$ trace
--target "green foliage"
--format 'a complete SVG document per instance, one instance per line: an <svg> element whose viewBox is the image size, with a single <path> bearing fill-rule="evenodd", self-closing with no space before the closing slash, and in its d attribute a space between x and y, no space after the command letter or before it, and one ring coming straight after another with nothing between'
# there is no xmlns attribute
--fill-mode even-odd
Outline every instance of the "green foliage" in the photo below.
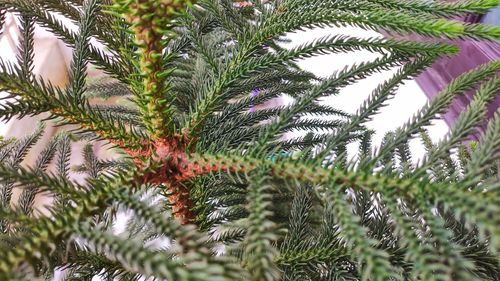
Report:
<svg viewBox="0 0 500 281"><path fill-rule="evenodd" d="M45 126L54 120L57 125L74 124L75 130L58 134L43 145L37 144L43 133L43 125L22 139L0 139L0 280L54 279L57 271L64 271L66 280L142 280L146 278L166 280L495 280L500 276L500 199L498 195L500 159L500 111L485 124L488 105L498 97L500 62L492 62L460 75L402 126L386 134L381 144L373 143L374 132L366 126L397 92L398 86L413 78L439 58L456 54L459 48L440 39L500 40L499 27L463 23L450 18L470 13L481 13L500 4L494 0L471 0L445 4L420 0L280 0L258 1L204 0L193 3L189 1L119 0L0 0L0 31L7 11L18 15L21 34L16 64L0 61L0 89L7 94L0 107L0 118L7 120L46 113ZM35 25L44 26L73 49L70 84L64 88L54 86L33 74L34 45L33 36ZM283 47L286 33L323 26L353 26L402 34L417 33L428 37L426 43L390 38L360 38L342 35L329 36L289 49ZM377 86L355 114L320 104L322 98L337 95L341 89L388 69L398 69L391 78ZM295 61L323 54L352 52L363 50L379 55L373 60L345 67L324 79L299 68ZM469 91L476 92L473 100L444 139L434 144L425 128L447 111L454 99ZM411 153L410 141L419 136L428 152L420 163ZM82 151L83 164L69 166L74 141L87 142ZM262 109L268 101L285 93L295 101L288 105ZM94 147L103 143L115 152L116 158L104 159L94 153ZM96 79L86 77L89 64L103 70L105 77ZM360 144L355 157L346 154L351 144ZM79 26L76 31L63 24L62 16ZM38 197L53 197L48 205L40 206ZM85 181L74 180L75 173L85 174ZM36 149L35 162L26 155ZM469 141L472 135L481 135L478 142ZM100 105L103 99L117 104ZM292 134L306 131L305 137Z"/></svg>

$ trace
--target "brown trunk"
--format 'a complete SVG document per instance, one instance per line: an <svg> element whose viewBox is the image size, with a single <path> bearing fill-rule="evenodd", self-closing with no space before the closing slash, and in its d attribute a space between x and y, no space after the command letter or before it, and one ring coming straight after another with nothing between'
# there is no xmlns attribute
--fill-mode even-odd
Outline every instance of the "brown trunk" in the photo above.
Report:
<svg viewBox="0 0 500 281"><path fill-rule="evenodd" d="M206 173L209 168L194 164L188 160L187 147L188 140L183 136L177 135L170 138L160 139L153 142L144 141L142 150L133 150L125 149L126 153L131 156L138 167L142 167L145 160L152 159L158 162L162 162L161 166L158 170L143 176L139 181L145 184L148 183L162 185L166 188L168 199L171 206L174 217L178 219L183 224L193 223L196 215L192 210L193 204L190 195L190 191L188 187L184 185L184 182L202 173Z"/></svg>

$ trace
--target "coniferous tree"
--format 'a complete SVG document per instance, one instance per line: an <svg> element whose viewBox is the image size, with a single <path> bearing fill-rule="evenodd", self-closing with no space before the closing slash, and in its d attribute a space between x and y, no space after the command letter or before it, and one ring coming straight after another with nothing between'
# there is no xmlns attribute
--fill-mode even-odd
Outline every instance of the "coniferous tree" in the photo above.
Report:
<svg viewBox="0 0 500 281"><path fill-rule="evenodd" d="M398 85L416 76L440 57L457 54L457 47L438 39L500 40L500 27L462 23L451 18L468 13L482 13L499 4L497 0L475 0L445 3L416 0L278 0L262 1L202 0L195 3L179 0L0 0L0 28L8 11L18 15L21 34L17 63L0 62L0 90L7 92L0 109L2 120L49 113L46 122L76 125L77 129L54 136L31 167L20 164L43 132L43 126L21 139L2 139L0 146L0 280L29 280L36 276L52 280L55 270L65 270L66 280L138 280L142 277L169 280L499 280L500 218L499 174L500 138L500 113L484 124L488 104L498 96L500 85L500 61L483 65L458 77L402 126L387 134L377 149L372 143L373 132L365 126L394 95ZM33 75L34 25L45 27L73 48L70 83L64 88L56 87ZM398 34L421 34L428 42L376 38L366 39L342 35L328 36L291 49L281 47L287 32L323 26L352 26ZM378 86L354 115L320 104L319 100L376 73L398 67L398 72ZM298 68L296 60L327 53L341 53L364 49L380 55L373 61L352 65L325 79ZM444 113L455 98L471 90L475 98L444 139L433 144L424 128ZM71 180L69 161L72 141L87 140L90 144L83 150L85 162L72 170L88 174L84 184ZM123 156L113 160L101 159L92 153L92 142L104 140ZM40 215L34 207L35 196L43 192L54 195L49 215ZM412 159L408 141L420 136L428 152L418 165ZM294 104L259 110L255 107L283 94L293 97ZM119 212L130 212L125 230L117 234L113 227ZM89 80L86 70L91 65L104 71L106 79ZM359 151L353 160L346 156L347 144L359 143ZM124 101L114 106L101 106L96 101L113 97ZM482 127L480 142L463 142ZM79 25L77 31L63 25L61 16ZM284 137L288 132L309 131L305 137ZM13 189L21 190L19 199L13 200ZM103 48L91 43L91 38L103 44Z"/></svg>

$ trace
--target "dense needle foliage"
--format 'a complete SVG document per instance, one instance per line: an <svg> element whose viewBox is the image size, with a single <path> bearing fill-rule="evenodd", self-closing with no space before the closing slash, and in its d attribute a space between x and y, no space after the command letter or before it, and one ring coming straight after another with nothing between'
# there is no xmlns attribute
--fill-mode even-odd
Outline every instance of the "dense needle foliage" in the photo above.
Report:
<svg viewBox="0 0 500 281"><path fill-rule="evenodd" d="M496 0L463 1L452 3L418 0L279 0L261 1L203 0L191 3L180 0L0 0L0 27L8 11L18 15L21 34L17 64L0 62L0 90L7 92L0 109L3 120L46 113L50 115L45 122L76 125L76 129L56 136L49 142L33 165L20 164L43 132L43 127L21 139L3 139L0 145L0 280L54 279L54 271L64 271L66 280L137 280L143 277L171 280L499 280L500 218L499 174L500 138L500 114L484 123L488 104L498 95L500 87L500 61L493 62L461 75L399 128L387 134L382 143L371 145L373 132L365 126L394 95L399 84L414 77L440 57L456 55L458 48L442 38L461 40L500 40L500 28L476 24L465 24L452 18L469 13L482 13L499 4ZM69 83L65 88L56 87L33 74L35 24L45 27L74 49ZM322 26L353 26L400 35L418 34L427 38L424 43L400 39L360 38L342 35L329 36L291 49L282 48L286 33ZM393 68L400 68L390 79L381 83L353 115L317 102L375 73ZM380 55L375 60L350 66L325 79L297 68L296 60L327 53L345 53L363 49ZM424 129L446 111L453 100L468 91L475 91L474 99L447 136L437 143L432 142ZM84 164L70 168L71 142L84 139L90 143L84 150ZM121 157L111 160L94 156L91 144L97 140L105 140ZM411 158L408 140L421 137L428 153L417 165ZM41 193L53 194L49 215L41 215L35 208L36 196ZM295 99L291 105L264 109L258 106L284 93ZM97 80L88 79L86 70L91 65L102 70L107 77ZM123 232L113 228L121 212L130 214ZM74 171L87 173L86 182L75 182L70 177ZM347 157L347 144L360 144L355 158ZM121 101L114 106L99 105L99 100L111 98ZM62 24L62 16L79 26L76 30ZM473 134L481 134L480 142L465 142ZM305 137L292 133L306 130Z"/></svg>

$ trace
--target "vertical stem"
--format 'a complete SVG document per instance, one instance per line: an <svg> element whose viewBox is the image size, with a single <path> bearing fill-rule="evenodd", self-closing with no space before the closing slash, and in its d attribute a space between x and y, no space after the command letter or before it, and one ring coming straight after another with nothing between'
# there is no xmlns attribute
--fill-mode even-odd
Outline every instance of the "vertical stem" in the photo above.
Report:
<svg viewBox="0 0 500 281"><path fill-rule="evenodd" d="M138 47L140 74L143 80L141 85L136 88L136 101L148 129L155 140L164 137L173 135L175 130L174 117L174 112L172 106L175 97L167 95L167 77L169 72L163 69L163 54L169 27L173 18L185 9L190 2L186 0L117 0L117 7L121 8L128 22L132 25L132 29L135 37L135 42Z"/></svg>

